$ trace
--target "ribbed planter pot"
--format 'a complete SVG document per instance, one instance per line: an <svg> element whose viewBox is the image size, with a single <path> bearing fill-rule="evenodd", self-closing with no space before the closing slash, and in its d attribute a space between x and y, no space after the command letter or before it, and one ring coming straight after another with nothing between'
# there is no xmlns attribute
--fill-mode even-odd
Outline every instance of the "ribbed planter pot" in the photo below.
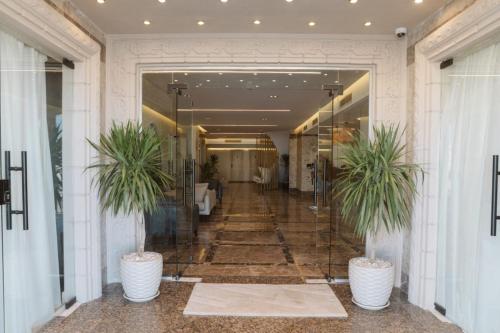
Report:
<svg viewBox="0 0 500 333"><path fill-rule="evenodd" d="M143 257L139 257L135 252L121 257L121 275L124 292L124 297L128 300L135 302L145 302L156 298L159 294L159 288L162 276L163 262L163 258L161 254L152 252L145 252Z"/></svg>
<svg viewBox="0 0 500 333"><path fill-rule="evenodd" d="M385 308L390 305L389 299L393 288L394 280L394 266L389 262L381 260L373 260L366 258L354 258L349 261L349 278L350 286L353 296L353 302L357 305L365 309L372 310L379 310Z"/></svg>

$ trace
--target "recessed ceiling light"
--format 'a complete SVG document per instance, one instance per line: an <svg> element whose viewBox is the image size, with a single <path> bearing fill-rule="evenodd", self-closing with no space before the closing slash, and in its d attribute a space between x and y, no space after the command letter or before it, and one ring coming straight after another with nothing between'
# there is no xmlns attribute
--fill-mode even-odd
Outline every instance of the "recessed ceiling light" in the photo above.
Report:
<svg viewBox="0 0 500 333"><path fill-rule="evenodd" d="M419 4L423 3L423 0L415 0L413 1L417 4Z"/></svg>
<svg viewBox="0 0 500 333"><path fill-rule="evenodd" d="M205 22L200 20L200 21L197 22L198 25L201 26L205 25Z"/></svg>
<svg viewBox="0 0 500 333"><path fill-rule="evenodd" d="M285 84L285 88L288 88L290 86L286 85Z"/></svg>
<svg viewBox="0 0 500 333"><path fill-rule="evenodd" d="M241 82L244 82L244 80L242 79L238 80Z"/></svg>
<svg viewBox="0 0 500 333"><path fill-rule="evenodd" d="M144 23L144 25L149 25L152 23L148 20L145 20Z"/></svg>
<svg viewBox="0 0 500 333"><path fill-rule="evenodd" d="M210 79L206 79L206 82L211 82L211 80Z"/></svg>
<svg viewBox="0 0 500 333"><path fill-rule="evenodd" d="M174 82L178 82L178 79L175 79Z"/></svg>
<svg viewBox="0 0 500 333"><path fill-rule="evenodd" d="M359 1L357 0L350 0L348 1L352 4L355 4Z"/></svg>
<svg viewBox="0 0 500 333"><path fill-rule="evenodd" d="M286 0L286 2L290 3L294 1L292 0Z"/></svg>
<svg viewBox="0 0 500 333"><path fill-rule="evenodd" d="M255 20L253 23L256 25L260 25L261 23L261 21L259 20Z"/></svg>
<svg viewBox="0 0 500 333"><path fill-rule="evenodd" d="M288 73L289 76L292 76L294 74L292 73Z"/></svg>
<svg viewBox="0 0 500 333"><path fill-rule="evenodd" d="M309 82L307 80L303 80L304 84L305 83Z"/></svg>
<svg viewBox="0 0 500 333"><path fill-rule="evenodd" d="M328 76L328 73L324 73L323 76Z"/></svg>
<svg viewBox="0 0 500 333"><path fill-rule="evenodd" d="M254 87L258 88L261 86L257 85Z"/></svg>
<svg viewBox="0 0 500 333"><path fill-rule="evenodd" d="M225 88L229 88L229 85L225 85Z"/></svg>
<svg viewBox="0 0 500 333"><path fill-rule="evenodd" d="M267 118L262 118L263 121L267 121L269 119Z"/></svg>
<svg viewBox="0 0 500 333"><path fill-rule="evenodd" d="M227 1L229 0L220 0L220 2L225 3L229 2Z"/></svg>
<svg viewBox="0 0 500 333"><path fill-rule="evenodd" d="M188 76L188 73L184 73L185 76Z"/></svg>
<svg viewBox="0 0 500 333"><path fill-rule="evenodd" d="M307 24L311 27L312 27L316 25L316 22L312 21Z"/></svg>
<svg viewBox="0 0 500 333"><path fill-rule="evenodd" d="M158 0L158 2L163 3L167 2L165 1L167 0Z"/></svg>
<svg viewBox="0 0 500 333"><path fill-rule="evenodd" d="M217 74L222 75L224 74L221 72Z"/></svg>
<svg viewBox="0 0 500 333"><path fill-rule="evenodd" d="M97 3L102 4L106 3L105 2L105 0L97 0Z"/></svg>
<svg viewBox="0 0 500 333"><path fill-rule="evenodd" d="M363 24L367 27L372 25L371 21L368 21Z"/></svg>
<svg viewBox="0 0 500 333"><path fill-rule="evenodd" d="M273 78L272 82L276 82L275 78L274 80Z"/></svg>
<svg viewBox="0 0 500 333"><path fill-rule="evenodd" d="M337 84L340 82L337 80L336 79L334 83Z"/></svg>

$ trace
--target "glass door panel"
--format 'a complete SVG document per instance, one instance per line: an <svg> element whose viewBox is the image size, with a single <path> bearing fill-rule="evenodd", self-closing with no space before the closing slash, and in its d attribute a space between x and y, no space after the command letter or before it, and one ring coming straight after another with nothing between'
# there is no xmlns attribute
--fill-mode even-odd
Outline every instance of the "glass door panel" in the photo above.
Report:
<svg viewBox="0 0 500 333"><path fill-rule="evenodd" d="M186 89L181 86L172 92L177 94L177 141L176 145L177 155L177 212L176 235L177 263L177 277L181 277L186 269L192 262L192 249L194 229L193 224L198 217L198 209L195 205L195 193L196 171L195 158L196 154L194 142L195 137L195 129L193 125L193 119L192 102L189 94L186 93Z"/></svg>
<svg viewBox="0 0 500 333"><path fill-rule="evenodd" d="M1 233L3 284L3 324L1 328L4 332L32 332L50 320L58 309L66 304L71 305L75 296L74 231L72 221L64 217L63 148L65 108L72 106L72 73L57 62L0 30L0 68L1 172L10 188L10 197L2 207Z"/></svg>
<svg viewBox="0 0 500 333"><path fill-rule="evenodd" d="M494 156L500 155L500 132L497 127L500 122L500 44L493 44L454 59L454 64L442 71L442 106L440 148L441 153L439 167L439 194L438 245L436 299L436 309L461 327L465 332L490 333L500 333L500 304L498 300L500 293L500 269L497 263L500 256L500 235L498 223L498 192L498 169L494 162Z"/></svg>
<svg viewBox="0 0 500 333"><path fill-rule="evenodd" d="M364 240L355 237L353 226L342 218L340 211L342 198L336 193L334 185L339 174L342 170L342 145L347 144L352 140L353 135L360 135L368 140L368 96L358 95L353 96L354 92L351 87L342 87L346 89L340 96L333 85L335 98L324 104L319 113L317 130L318 136L317 173L316 180L318 191L318 215L317 220L319 225L323 224L323 230L328 230L326 250L325 252L328 256L327 264L322 269L327 278L340 281L348 279L348 262L352 257L364 256Z"/></svg>
<svg viewBox="0 0 500 333"><path fill-rule="evenodd" d="M143 75L143 88L142 123L144 127L151 128L162 138L162 167L165 172L173 177L175 183L160 201L156 212L145 215L146 229L146 250L161 253L164 259L163 276L175 276L177 272L176 231L177 204L176 151L176 95L167 93L167 85L174 82L173 74L167 73L152 73Z"/></svg>

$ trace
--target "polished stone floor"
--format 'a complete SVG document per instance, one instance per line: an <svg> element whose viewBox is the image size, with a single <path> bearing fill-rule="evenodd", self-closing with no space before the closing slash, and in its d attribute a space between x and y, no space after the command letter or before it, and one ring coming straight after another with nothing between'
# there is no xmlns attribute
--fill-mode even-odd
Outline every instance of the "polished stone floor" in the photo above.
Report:
<svg viewBox="0 0 500 333"><path fill-rule="evenodd" d="M181 332L219 333L228 332L255 333L333 332L344 333L352 332L359 333L456 333L462 332L454 326L440 322L433 315L410 304L395 291L391 299L391 306L385 310L374 312L360 309L350 302L350 294L348 285L331 286L347 311L349 317L345 319L244 318L240 317L200 317L184 316L183 312L194 285L190 283L167 282L161 284L161 295L156 299L146 304L136 304L126 301L122 296L122 290L119 284L110 285L105 290L101 299L83 305L67 318L58 318L50 322L41 332L46 333L146 333ZM243 283L252 283L257 278L233 278L229 281ZM227 282L229 280L212 278L212 282ZM286 283L286 278L279 278L279 283ZM274 283L275 279L260 282Z"/></svg>
<svg viewBox="0 0 500 333"><path fill-rule="evenodd" d="M353 236L351 226L340 223L340 219L333 219L332 230L330 235L329 209L320 209L319 213L310 209L312 202L312 195L280 190L259 193L255 184L233 183L226 188L222 204L219 204L211 216L202 218L197 237L193 238L193 246L176 253L174 249L156 249L165 254L165 273L174 275L177 269L185 276L194 276L198 277L215 276L289 277L294 277L303 281L307 278L320 278L328 274L338 277L346 277L349 258L363 255L364 245ZM174 264L178 255L182 263L178 269ZM186 259L192 256L192 263L188 264Z"/></svg>
<svg viewBox="0 0 500 333"><path fill-rule="evenodd" d="M156 249L164 253L166 274L174 274L179 271L185 276L203 277L203 282L226 283L250 283L295 284L303 283L305 278L321 278L327 273L331 262L332 276L347 276L347 262L352 257L362 255L363 244L353 237L350 227L337 222L332 225L331 248L330 244L328 215L322 212L318 214L310 210L311 196L274 190L261 196L251 184L231 184L225 193L223 202L217 208L212 216L201 221L197 237L193 237L193 244L176 253L168 248ZM121 286L117 284L107 286L101 299L83 305L73 314L66 319L56 318L41 331L55 333L104 332L108 333L171 332L333 332L385 332L417 332L421 333L460 332L455 326L442 323L431 314L408 303L404 295L395 290L391 299L391 306L385 310L374 312L363 310L353 305L348 285L330 286L338 297L348 313L348 319L239 318L233 317L196 317L184 316L183 311L195 284L190 283L164 282L161 286L161 296L146 304L134 304L123 299ZM181 258L181 265L176 265L176 257Z"/></svg>

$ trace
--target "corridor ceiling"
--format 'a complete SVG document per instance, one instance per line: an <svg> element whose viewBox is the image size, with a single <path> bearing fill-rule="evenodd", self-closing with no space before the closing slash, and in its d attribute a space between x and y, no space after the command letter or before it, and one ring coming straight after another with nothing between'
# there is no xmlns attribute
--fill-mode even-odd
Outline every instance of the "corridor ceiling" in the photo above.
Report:
<svg viewBox="0 0 500 333"><path fill-rule="evenodd" d="M397 27L413 27L450 0L425 0L418 4L413 0L359 0L354 5L348 0L222 0L100 0L101 4L96 0L71 0L74 4L107 34L189 33L271 33L326 34L393 34ZM371 22L370 26L365 26L365 22ZM146 26L145 21L151 23Z"/></svg>
<svg viewBox="0 0 500 333"><path fill-rule="evenodd" d="M361 70L333 70L327 71L305 70L296 72L282 71L265 72L224 73L215 71L211 73L157 73L145 74L143 78L143 104L165 115L171 114L172 106L171 96L166 93L168 83L186 83L188 87L186 94L190 98L180 98L179 109L193 109L193 121L195 125L199 125L213 134L227 135L221 133L243 133L252 134L275 131L291 131L315 113L330 100L328 92L322 90L322 84L343 84L346 88L367 73ZM187 116L186 111L181 111L185 117ZM364 109L368 110L368 104Z"/></svg>

